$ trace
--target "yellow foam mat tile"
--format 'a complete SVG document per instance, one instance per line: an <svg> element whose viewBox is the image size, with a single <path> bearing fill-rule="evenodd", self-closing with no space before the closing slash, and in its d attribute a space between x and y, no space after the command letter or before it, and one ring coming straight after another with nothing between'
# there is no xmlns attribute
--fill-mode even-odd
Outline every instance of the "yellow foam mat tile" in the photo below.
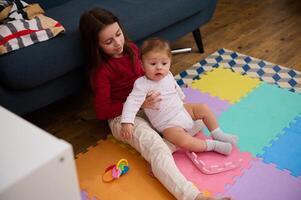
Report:
<svg viewBox="0 0 301 200"><path fill-rule="evenodd" d="M89 198L95 197L100 200L114 200L118 199L129 200L134 200L138 199L151 200L155 199L158 200L174 200L174 198L161 184L157 179L152 177L149 173L150 171L147 163L140 154L130 150L126 145L122 145L111 138L106 139L108 140L100 140L96 146L89 148L86 153L77 155L76 163L77 167L79 180L81 189L87 191ZM118 162L122 157L128 160L130 168L128 172L112 182L108 183L104 183L102 180L102 175L107 167Z"/></svg>
<svg viewBox="0 0 301 200"><path fill-rule="evenodd" d="M211 96L216 96L223 100L227 100L232 103L238 102L241 98L247 94L260 84L260 79L256 78L249 77L225 68L221 67L213 69L212 71L208 72L202 76L200 80L193 81L191 87L199 90L202 92L208 92Z"/></svg>

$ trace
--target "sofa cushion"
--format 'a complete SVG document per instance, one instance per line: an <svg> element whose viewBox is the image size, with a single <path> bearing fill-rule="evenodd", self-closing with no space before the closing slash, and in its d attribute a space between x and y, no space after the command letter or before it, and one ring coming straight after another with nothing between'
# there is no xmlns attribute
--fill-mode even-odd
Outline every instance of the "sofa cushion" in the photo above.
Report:
<svg viewBox="0 0 301 200"><path fill-rule="evenodd" d="M66 32L45 42L40 43L9 53L0 57L0 81L5 87L13 89L25 89L32 88L63 75L82 65L83 61L82 56L82 52L80 44L80 36L78 30L78 24L80 15L84 10L88 10L95 7L102 7L110 10L120 18L130 38L136 41L189 17L201 11L206 8L210 1L182 0L165 1L159 0L83 0L73 0L52 8L46 11L46 15L60 22L66 28Z"/></svg>

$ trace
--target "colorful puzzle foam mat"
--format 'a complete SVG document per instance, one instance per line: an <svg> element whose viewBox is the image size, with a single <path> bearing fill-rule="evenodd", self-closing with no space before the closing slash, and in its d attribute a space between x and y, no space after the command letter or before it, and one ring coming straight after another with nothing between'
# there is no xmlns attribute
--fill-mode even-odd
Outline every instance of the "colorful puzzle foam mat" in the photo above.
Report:
<svg viewBox="0 0 301 200"><path fill-rule="evenodd" d="M179 169L184 175L189 180L202 191L213 196L231 196L236 200L254 200L279 199L301 200L301 73L272 63L225 49L221 49L206 58L175 77L179 85L189 87L183 88L186 98L186 102L193 103L205 103L211 108L217 117L221 127L227 132L235 134L239 137L238 147L233 149L233 157L243 158L243 162L240 168L217 174L210 175L202 174L186 155L181 151L174 153L174 159ZM106 140L99 141L97 145L88 149L85 153L78 155L76 161L83 199L142 199L170 199L175 199L156 179L151 176L149 167L145 160L131 147L117 141L111 136ZM120 158L125 158L129 161L130 171L119 179L109 183L103 183L100 178L106 167L117 162ZM204 156L215 158L216 154L207 151ZM198 137L208 137L199 132Z"/></svg>

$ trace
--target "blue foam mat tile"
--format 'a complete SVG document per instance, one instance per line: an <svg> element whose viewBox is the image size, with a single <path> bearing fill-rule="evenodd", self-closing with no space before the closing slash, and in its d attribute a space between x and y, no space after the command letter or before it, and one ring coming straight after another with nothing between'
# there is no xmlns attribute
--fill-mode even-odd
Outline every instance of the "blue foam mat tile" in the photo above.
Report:
<svg viewBox="0 0 301 200"><path fill-rule="evenodd" d="M258 156L263 158L264 163L274 163L279 169L284 170L289 170L293 176L301 176L301 115L299 115L294 122L292 122L290 127L284 129L282 134L276 139L272 141L271 146L264 148L264 153Z"/></svg>

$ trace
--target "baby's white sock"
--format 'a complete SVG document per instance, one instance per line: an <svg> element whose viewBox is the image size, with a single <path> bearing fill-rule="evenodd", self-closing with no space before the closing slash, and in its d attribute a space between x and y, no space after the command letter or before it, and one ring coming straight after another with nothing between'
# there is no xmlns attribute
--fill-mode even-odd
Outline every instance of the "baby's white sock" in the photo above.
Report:
<svg viewBox="0 0 301 200"><path fill-rule="evenodd" d="M229 155L231 153L232 149L232 145L229 143L222 142L213 140L205 140L207 147L206 151L215 151L222 154L227 155Z"/></svg>
<svg viewBox="0 0 301 200"><path fill-rule="evenodd" d="M219 141L231 143L232 145L236 145L237 143L238 137L234 135L230 134L228 134L224 133L219 127L217 128L212 131L211 132L212 137L216 140L220 140Z"/></svg>

